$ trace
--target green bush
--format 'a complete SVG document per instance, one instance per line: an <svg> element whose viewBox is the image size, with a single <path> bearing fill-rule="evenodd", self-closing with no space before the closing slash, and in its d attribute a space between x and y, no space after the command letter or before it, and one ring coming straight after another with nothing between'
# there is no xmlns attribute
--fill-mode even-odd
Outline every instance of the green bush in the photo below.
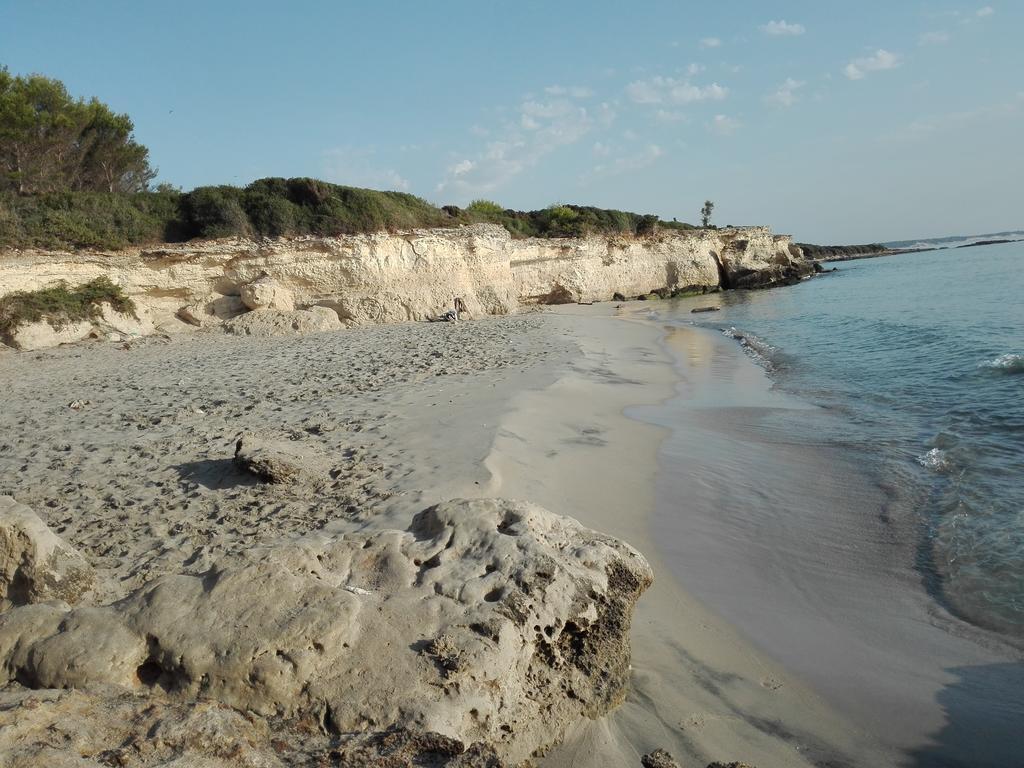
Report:
<svg viewBox="0 0 1024 768"><path fill-rule="evenodd" d="M224 185L197 188L183 197L183 212L185 219L185 229L194 237L210 238L227 237L238 235L247 236L252 234L250 223L242 204L242 189Z"/></svg>
<svg viewBox="0 0 1024 768"><path fill-rule="evenodd" d="M465 210L452 206L439 208L412 194L347 187L307 178L265 178L244 187L203 186L186 193L163 185L157 191L136 193L67 192L28 196L0 192L0 246L49 248L121 248L131 245L233 236L266 237L305 235L329 236L492 222L504 227L515 237L571 237L601 234L652 235L658 228L689 229L691 225L660 221L654 216L585 206L559 205L527 212L504 209L493 201L475 200Z"/></svg>
<svg viewBox="0 0 1024 768"><path fill-rule="evenodd" d="M478 199L471 202L465 210L471 214L482 216L487 216L500 217L505 213L505 209L501 206L493 201L482 199Z"/></svg>
<svg viewBox="0 0 1024 768"><path fill-rule="evenodd" d="M93 320L100 318L100 304L107 302L119 313L135 316L135 303L106 277L100 277L71 289L64 281L38 291L13 293L0 298L0 335L6 335L22 324L37 322L45 319L58 329L69 323L88 319Z"/></svg>

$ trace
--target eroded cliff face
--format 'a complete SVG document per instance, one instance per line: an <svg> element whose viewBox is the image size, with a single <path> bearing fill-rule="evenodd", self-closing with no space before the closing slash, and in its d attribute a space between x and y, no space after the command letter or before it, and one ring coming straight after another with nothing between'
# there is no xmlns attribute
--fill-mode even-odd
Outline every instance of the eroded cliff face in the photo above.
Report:
<svg viewBox="0 0 1024 768"><path fill-rule="evenodd" d="M503 227L485 224L459 228L325 238L315 237L255 241L238 239L195 242L113 252L67 252L11 251L0 253L0 295L38 289L62 280L74 286L104 274L125 290L139 308L144 327L164 332L187 331L203 325L218 325L248 310L242 295L276 295L286 311L328 306L344 325L422 320L451 307L455 297L463 298L471 315L509 313L521 303L610 300L616 293L628 298L664 291L751 287L794 279L813 270L788 236L776 236L767 227L663 233L645 238L596 236L584 238L514 240ZM260 280L259 291L246 288Z"/></svg>

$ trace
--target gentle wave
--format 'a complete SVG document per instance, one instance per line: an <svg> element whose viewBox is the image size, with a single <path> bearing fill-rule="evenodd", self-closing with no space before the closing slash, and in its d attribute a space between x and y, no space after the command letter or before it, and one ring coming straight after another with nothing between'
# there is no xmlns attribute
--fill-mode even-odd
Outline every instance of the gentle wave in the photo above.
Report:
<svg viewBox="0 0 1024 768"><path fill-rule="evenodd" d="M722 330L723 334L738 341L741 347L757 362L769 372L774 371L776 367L776 360L778 353L778 348L766 342L751 334L742 332L733 326Z"/></svg>
<svg viewBox="0 0 1024 768"><path fill-rule="evenodd" d="M979 368L995 372L1004 373L1024 373L1024 354L1016 353L1008 353L999 356L993 359L979 364Z"/></svg>
<svg viewBox="0 0 1024 768"><path fill-rule="evenodd" d="M939 448L933 448L917 458L918 463L922 466L933 471L941 473L946 473L954 469L954 465L949 456L946 452Z"/></svg>

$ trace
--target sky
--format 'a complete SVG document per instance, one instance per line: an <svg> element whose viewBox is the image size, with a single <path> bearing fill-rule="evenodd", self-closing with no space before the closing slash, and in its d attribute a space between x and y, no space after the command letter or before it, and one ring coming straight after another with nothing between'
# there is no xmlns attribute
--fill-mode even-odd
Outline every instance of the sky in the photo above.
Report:
<svg viewBox="0 0 1024 768"><path fill-rule="evenodd" d="M134 120L137 140L149 147L160 179L186 189L208 184L244 184L266 176L312 176L343 184L407 191L438 204L464 204L483 197L519 210L562 202L610 207L696 222L704 199L714 200L716 224L764 224L812 243L857 243L988 232L1024 228L1024 45L1024 0L968 2L931 0L648 2L489 0L335 2L245 0L157 2L0 0L0 63L16 74L40 73L63 80L73 94L98 98Z"/></svg>

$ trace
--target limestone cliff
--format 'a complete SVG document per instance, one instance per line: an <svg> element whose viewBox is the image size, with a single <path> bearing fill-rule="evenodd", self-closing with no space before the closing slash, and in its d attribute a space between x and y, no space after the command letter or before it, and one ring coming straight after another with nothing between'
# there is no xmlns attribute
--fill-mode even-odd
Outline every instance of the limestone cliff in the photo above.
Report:
<svg viewBox="0 0 1024 768"><path fill-rule="evenodd" d="M455 296L464 300L471 315L509 313L522 303L610 300L616 293L628 297L685 289L703 291L734 287L756 287L791 281L811 272L811 266L788 236L773 235L768 227L660 233L650 237L604 236L558 239L513 239L503 227L484 224L457 228L323 238L309 237L255 241L243 239L201 241L114 252L0 251L0 294L40 289L61 279L75 285L105 274L133 298L144 320L165 332L185 331L198 326L219 324L254 307L293 311L318 306L331 308L343 324L360 324L421 320L451 306Z"/></svg>

